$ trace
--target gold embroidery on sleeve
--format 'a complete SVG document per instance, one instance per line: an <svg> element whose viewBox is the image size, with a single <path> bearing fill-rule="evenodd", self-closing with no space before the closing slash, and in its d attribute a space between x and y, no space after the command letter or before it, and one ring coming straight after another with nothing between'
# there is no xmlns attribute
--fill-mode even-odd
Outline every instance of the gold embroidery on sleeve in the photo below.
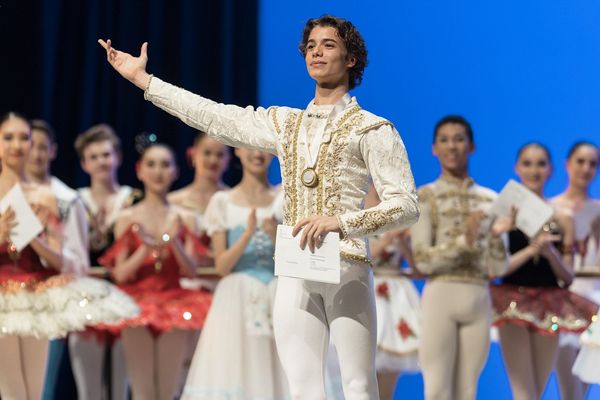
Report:
<svg viewBox="0 0 600 400"><path fill-rule="evenodd" d="M384 226L390 223L391 218L395 215L403 211L401 207L394 207L386 210L367 210L353 218L351 218L347 221L347 225L351 228L362 231L366 234L372 233L377 231Z"/></svg>

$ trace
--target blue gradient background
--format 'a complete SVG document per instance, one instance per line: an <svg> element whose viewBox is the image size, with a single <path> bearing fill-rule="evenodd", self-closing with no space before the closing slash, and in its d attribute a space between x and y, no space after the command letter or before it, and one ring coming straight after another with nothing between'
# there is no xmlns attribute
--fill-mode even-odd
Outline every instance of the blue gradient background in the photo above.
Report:
<svg viewBox="0 0 600 400"><path fill-rule="evenodd" d="M284 2L263 0L260 7L259 54L259 101L261 105L284 105L305 107L314 94L314 83L308 76L296 46L307 18L330 13L348 18L358 26L368 45L370 61L365 73L363 84L353 91L363 108L390 119L395 124L407 146L416 181L419 185L435 179L439 171L437 162L431 154L432 127L439 118L448 113L461 113L473 123L477 148L472 160L471 173L478 182L497 190L513 175L514 157L519 146L530 140L538 140L550 146L555 163L555 172L547 187L547 195L556 195L566 186L564 159L568 148L575 140L585 139L597 141L600 136L600 3L593 1L551 1L531 0L527 2L508 0L501 2L461 1L382 1L370 3L355 0ZM600 197L600 185L597 179L592 188L594 197Z"/></svg>
<svg viewBox="0 0 600 400"><path fill-rule="evenodd" d="M353 91L363 108L390 119L400 132L407 147L416 181L420 185L435 179L439 173L439 165L431 154L432 127L439 118L448 113L462 114L473 123L477 148L471 163L471 175L481 184L499 191L509 178L514 177L513 166L517 149L527 141L538 140L549 146L554 159L555 171L546 188L546 194L553 197L567 186L563 160L570 145L580 138L599 142L600 70L600 3L596 1L526 1L506 0L501 2L424 0L418 1L322 1L310 0L290 2L261 0L259 19L259 101L262 106L285 105L304 108L314 94L314 82L307 76L303 60L296 47L306 19L328 13L351 19L363 34L368 45L370 62L362 85ZM497 345L493 345L480 384L479 399L509 399L510 392ZM404 376L400 379L396 398L422 398L422 381L418 376ZM553 379L543 399L558 399ZM600 198L600 184L597 178L592 187L592 195ZM600 398L600 390L596 387L588 398ZM277 167L272 170L272 178L279 182Z"/></svg>

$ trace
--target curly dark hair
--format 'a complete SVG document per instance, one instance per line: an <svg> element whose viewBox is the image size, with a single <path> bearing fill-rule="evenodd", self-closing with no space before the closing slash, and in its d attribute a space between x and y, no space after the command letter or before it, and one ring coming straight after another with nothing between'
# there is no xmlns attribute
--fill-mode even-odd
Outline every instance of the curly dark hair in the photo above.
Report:
<svg viewBox="0 0 600 400"><path fill-rule="evenodd" d="M368 63L367 56L367 51L365 42L362 36L356 27L348 20L330 15L325 15L318 18L312 18L307 21L302 36L302 40L298 47L303 56L306 57L306 47L311 32L316 26L327 27L332 27L336 29L338 37L343 41L349 56L354 57L356 61L355 65L349 70L349 88L352 89L359 85L362 81L364 70Z"/></svg>

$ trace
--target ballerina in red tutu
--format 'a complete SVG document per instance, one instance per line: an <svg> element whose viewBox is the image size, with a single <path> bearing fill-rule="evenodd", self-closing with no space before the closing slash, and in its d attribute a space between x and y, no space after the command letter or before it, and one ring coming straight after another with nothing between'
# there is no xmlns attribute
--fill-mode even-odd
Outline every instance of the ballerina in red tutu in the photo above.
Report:
<svg viewBox="0 0 600 400"><path fill-rule="evenodd" d="M494 312L494 323L499 326L500 343L512 390L515 399L526 399L541 398L557 352L559 333L564 332L580 333L584 331L598 308L596 304L568 290L574 278L573 263L574 227L572 215L567 210L556 208L554 215L535 237L530 238L517 228L509 232L509 248L511 255L508 272L503 278L503 284L491 287ZM551 162L549 150L543 144L532 142L519 149L515 170L523 185L543 198L544 186L551 173Z"/></svg>
<svg viewBox="0 0 600 400"><path fill-rule="evenodd" d="M133 399L174 398L183 363L186 340L186 331L201 329L210 305L211 295L207 292L183 289L180 285L180 277L194 277L197 265L196 255L206 251L197 239L196 219L193 213L169 204L167 200L168 190L178 175L173 151L165 145L153 144L145 149L137 166L138 179L144 184L145 196L143 200L118 214L115 229L116 241L100 260L102 264L110 267L114 278L120 288L136 300L141 311L139 316L109 329L121 330L128 373L132 389Z"/></svg>

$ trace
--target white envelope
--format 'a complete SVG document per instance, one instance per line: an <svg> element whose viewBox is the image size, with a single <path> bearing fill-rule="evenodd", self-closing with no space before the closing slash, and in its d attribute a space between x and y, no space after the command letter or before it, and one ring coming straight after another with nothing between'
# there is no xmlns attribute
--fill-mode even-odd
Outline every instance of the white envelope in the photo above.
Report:
<svg viewBox="0 0 600 400"><path fill-rule="evenodd" d="M551 218L554 213L554 209L540 197L523 185L513 180L509 180L500 193L497 199L489 210L490 214L508 216L513 206L518 210L515 223L516 227L530 237L535 236L546 222Z"/></svg>
<svg viewBox="0 0 600 400"><path fill-rule="evenodd" d="M284 225L278 225L275 252L275 275L291 277L313 281L340 284L340 264L339 233L328 233L325 237L321 246L312 254L307 246L303 251L300 247L301 232L295 237L292 236L293 227Z"/></svg>
<svg viewBox="0 0 600 400"><path fill-rule="evenodd" d="M30 206L22 190L21 186L17 182L11 189L0 201L0 212L4 213L10 205L15 214L15 219L17 222L17 226L13 228L10 234L10 240L15 246L17 251L21 251L36 237L42 232L44 228Z"/></svg>

